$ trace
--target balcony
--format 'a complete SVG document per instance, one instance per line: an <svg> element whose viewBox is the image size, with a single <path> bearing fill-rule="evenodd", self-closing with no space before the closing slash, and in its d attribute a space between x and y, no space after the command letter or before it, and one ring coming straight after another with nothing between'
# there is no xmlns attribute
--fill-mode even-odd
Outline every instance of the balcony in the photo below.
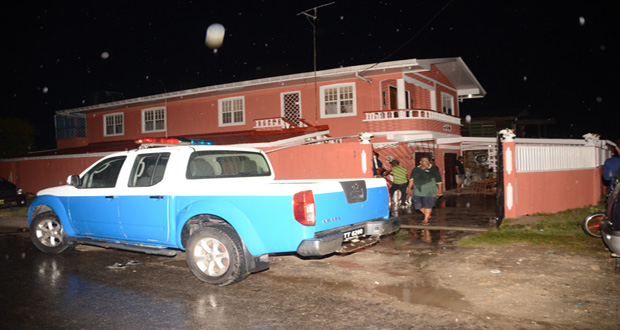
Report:
<svg viewBox="0 0 620 330"><path fill-rule="evenodd" d="M382 110L365 112L365 122L392 120L432 120L455 125L461 125L461 118L436 112L436 111L431 110L398 109L399 110Z"/></svg>
<svg viewBox="0 0 620 330"><path fill-rule="evenodd" d="M383 110L364 112L365 119L363 120L366 124L367 131L372 132L409 131L416 131L437 132L451 134L460 135L461 123L461 118L436 112L432 110L410 109L398 109L396 110Z"/></svg>
<svg viewBox="0 0 620 330"><path fill-rule="evenodd" d="M304 119L299 119L296 124L282 117L276 117L274 118L256 119L254 129L261 130L280 130L298 128L303 128L312 126L307 123Z"/></svg>

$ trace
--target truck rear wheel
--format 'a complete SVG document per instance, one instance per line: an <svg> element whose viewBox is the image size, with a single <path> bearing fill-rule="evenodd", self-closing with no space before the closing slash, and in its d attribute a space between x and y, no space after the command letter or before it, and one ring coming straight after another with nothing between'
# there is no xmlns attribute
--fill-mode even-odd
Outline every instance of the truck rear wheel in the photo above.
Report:
<svg viewBox="0 0 620 330"><path fill-rule="evenodd" d="M221 286L229 285L240 281L246 278L248 274L242 247L240 240L232 228L222 225L209 225L199 229L192 234L187 243L186 257L188 266L194 275L200 280L209 284Z"/></svg>

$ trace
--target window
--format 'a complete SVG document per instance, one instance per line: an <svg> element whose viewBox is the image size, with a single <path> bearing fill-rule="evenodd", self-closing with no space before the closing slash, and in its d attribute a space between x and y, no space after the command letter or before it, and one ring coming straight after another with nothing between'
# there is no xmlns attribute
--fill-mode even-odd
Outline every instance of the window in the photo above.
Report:
<svg viewBox="0 0 620 330"><path fill-rule="evenodd" d="M137 156L132 169L128 186L131 187L145 187L152 186L162 181L167 163L170 155L170 153L154 153L150 154L144 154Z"/></svg>
<svg viewBox="0 0 620 330"><path fill-rule="evenodd" d="M104 136L115 136L124 134L124 117L123 113L117 113L113 114L103 115L104 129Z"/></svg>
<svg viewBox="0 0 620 330"><path fill-rule="evenodd" d="M166 115L164 107L159 107L155 108L142 109L142 133L153 132L160 132L166 130Z"/></svg>
<svg viewBox="0 0 620 330"><path fill-rule="evenodd" d="M196 151L190 157L186 174L186 179L202 179L232 177L246 177L267 176L271 175L270 169L266 160L261 153L236 151Z"/></svg>
<svg viewBox="0 0 620 330"><path fill-rule="evenodd" d="M442 93L442 113L450 115L454 115L454 99L452 95L446 93Z"/></svg>
<svg viewBox="0 0 620 330"><path fill-rule="evenodd" d="M219 117L219 125L222 126L245 125L245 114L244 97L234 97L232 98L221 99L218 101Z"/></svg>
<svg viewBox="0 0 620 330"><path fill-rule="evenodd" d="M111 188L115 187L118 176L125 160L124 155L119 157L116 157L105 159L94 166L82 177L80 187L83 188Z"/></svg>
<svg viewBox="0 0 620 330"><path fill-rule="evenodd" d="M356 114L355 95L355 84L349 84L333 85L321 87L321 117L323 118L328 117L351 116Z"/></svg>

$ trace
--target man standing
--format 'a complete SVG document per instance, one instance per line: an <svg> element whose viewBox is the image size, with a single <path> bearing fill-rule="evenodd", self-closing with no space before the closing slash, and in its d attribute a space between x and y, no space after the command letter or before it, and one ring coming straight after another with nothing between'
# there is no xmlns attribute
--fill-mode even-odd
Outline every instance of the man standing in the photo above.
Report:
<svg viewBox="0 0 620 330"><path fill-rule="evenodd" d="M398 190L401 194L400 201L401 206L404 206L406 201L407 195L406 191L407 187L406 168L399 165L399 160L393 159L390 163L392 167L386 175L391 173L393 176L393 183L390 189L390 198L394 197L394 192ZM397 203L397 200L392 202Z"/></svg>
<svg viewBox="0 0 620 330"><path fill-rule="evenodd" d="M614 180L620 169L620 148L617 144L612 151L612 156L604 162L603 173L603 178L607 187L609 193L614 186Z"/></svg>
<svg viewBox="0 0 620 330"><path fill-rule="evenodd" d="M432 210L435 206L437 198L441 196L442 179L438 169L436 166L431 165L429 157L422 157L419 166L414 168L411 173L407 191L413 194L413 200L414 208L420 210L424 216L424 224L428 224L431 217Z"/></svg>
<svg viewBox="0 0 620 330"><path fill-rule="evenodd" d="M456 192L460 193L462 189L464 182L465 178L465 174L463 162L463 156L459 156L457 159L455 166L456 170L456 185L457 183Z"/></svg>

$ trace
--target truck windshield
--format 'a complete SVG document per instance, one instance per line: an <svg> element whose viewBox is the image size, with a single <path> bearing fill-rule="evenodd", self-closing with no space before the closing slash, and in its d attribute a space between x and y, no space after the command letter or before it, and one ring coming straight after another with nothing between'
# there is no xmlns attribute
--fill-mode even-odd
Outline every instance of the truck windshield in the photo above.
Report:
<svg viewBox="0 0 620 330"><path fill-rule="evenodd" d="M261 153L237 151L197 151L191 154L186 172L186 179L222 178L229 177L244 177L271 176L270 168L265 158Z"/></svg>

